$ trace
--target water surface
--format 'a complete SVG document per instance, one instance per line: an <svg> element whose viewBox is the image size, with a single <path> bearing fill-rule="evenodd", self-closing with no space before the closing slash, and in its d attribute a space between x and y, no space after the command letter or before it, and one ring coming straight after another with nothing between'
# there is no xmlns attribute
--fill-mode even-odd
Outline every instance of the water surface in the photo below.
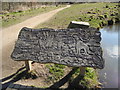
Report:
<svg viewBox="0 0 120 90"><path fill-rule="evenodd" d="M120 24L117 24L112 26L107 26L101 29L100 30L102 38L101 44L103 49L103 57L105 60L105 68L101 70L100 71L100 82L102 82L103 83L105 88L118 88L118 59L119 55L118 51L118 47L120 47L120 45L118 43L119 38L118 40L118 34L120 31Z"/></svg>

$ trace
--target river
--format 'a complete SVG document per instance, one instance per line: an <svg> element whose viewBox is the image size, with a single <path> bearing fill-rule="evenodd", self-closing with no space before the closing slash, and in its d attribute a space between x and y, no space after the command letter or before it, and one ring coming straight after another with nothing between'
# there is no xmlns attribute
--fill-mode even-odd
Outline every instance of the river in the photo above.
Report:
<svg viewBox="0 0 120 90"><path fill-rule="evenodd" d="M103 51L103 57L105 61L105 65L104 69L100 70L99 73L100 82L103 83L103 87L106 88L118 88L118 59L119 55L118 51L118 47L120 47L120 44L118 44L119 39L118 34L120 34L120 24L116 24L116 25L109 26L103 27L105 28L100 29L102 40L101 39L101 44Z"/></svg>

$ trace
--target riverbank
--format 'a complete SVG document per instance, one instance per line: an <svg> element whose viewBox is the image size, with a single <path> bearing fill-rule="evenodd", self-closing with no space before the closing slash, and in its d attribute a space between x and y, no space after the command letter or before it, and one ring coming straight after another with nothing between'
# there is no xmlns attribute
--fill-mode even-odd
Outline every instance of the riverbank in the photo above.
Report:
<svg viewBox="0 0 120 90"><path fill-rule="evenodd" d="M10 26L16 24L20 23L28 19L41 14L54 10L62 7L65 7L65 5L60 5L56 7L54 4L53 6L49 5L51 6L46 6L35 9L31 9L23 11L13 12L7 13L0 15L0 18L2 18L2 28L5 28Z"/></svg>
<svg viewBox="0 0 120 90"><path fill-rule="evenodd" d="M91 24L91 27L96 27L97 29L99 25L99 21L101 21L102 20L96 21L99 19L96 19L97 17L94 19L94 18L89 21L88 21L90 16L91 16L92 19L92 15L93 16L98 14L92 13L94 12L90 13L88 12L93 8L95 10L99 9L101 6L102 10L104 10L103 6L115 4L115 8L117 4L113 3L89 3L91 4L85 3L87 4L81 4L71 5L73 6L60 12L56 15L49 21L38 26L37 28L47 27L48 28L67 28L67 27L72 20L81 21L80 19L82 19L82 21L87 21ZM34 67L36 72L35 73L37 72L38 78L36 79L34 79L30 77L28 75L29 73L26 75L29 77L23 77L23 79L16 83L28 85L37 86L45 87L50 85L54 83L64 76L71 68L69 67L65 67L61 65L50 64L44 65L36 63L34 63L33 66ZM83 80L79 83L88 88L99 88L98 85L100 85L98 81L98 76L95 70L91 68L87 68L86 70L86 74L84 80ZM14 47L13 42L12 44L5 44L8 45L7 48L8 49L7 51L5 47L5 51L5 60L9 60L10 61L9 57L6 57L7 56L9 56L8 52L12 50L8 50L11 49L13 45ZM13 35L14 40L15 38L16 36L14 37L15 34L11 34L8 36L11 38L4 40L9 40L9 42L8 41L5 42L9 43L11 41L14 41L11 39ZM7 70L10 71L11 71L16 67L9 68L8 66ZM79 69L73 76L73 78L76 77L79 71ZM5 32L8 33L4 35L7 35L13 29L11 29ZM18 32L17 30L18 28L14 30L16 31L12 31L13 33ZM108 7L104 7L107 9L108 9ZM104 12L108 12L106 11L104 11ZM87 15L89 16L84 16ZM101 19L104 20L106 19ZM109 12L108 14L110 14ZM98 9L95 9L96 8Z"/></svg>
<svg viewBox="0 0 120 90"><path fill-rule="evenodd" d="M51 19L47 22L44 23L37 26L36 28L51 28L58 29L67 28L69 25L71 21L79 21L88 22L90 23L90 27L99 28L97 29L104 27L102 26L110 25L120 22L119 12L119 8L120 8L118 4L119 3L85 3L83 4L76 4L71 6L71 7L64 10L58 13ZM97 72L96 70L91 68L87 68L86 71L87 71L86 74L85 78L79 83L88 88L99 88L103 85L100 83L99 84L98 77L99 77ZM61 69L59 67L60 71L62 71L57 74L59 76L56 76L55 72L56 68L59 68L55 65L51 65L53 66L51 70L51 67L47 67L49 71L53 73L52 74L53 78L54 78L64 75L64 70L69 70L68 68L66 69L67 68ZM49 79L51 80L47 79L50 81L54 80L52 79L51 79L52 77ZM74 75L73 77L75 77Z"/></svg>
<svg viewBox="0 0 120 90"><path fill-rule="evenodd" d="M71 7L64 10L55 15L52 19L47 22L44 23L37 26L36 28L46 28L46 27L59 29L63 28L67 28L71 20L72 21L80 21L89 22L91 26L89 27L101 28L106 25L112 25L112 24L120 22L119 12L120 8L118 4L119 3L85 3L83 4L75 4L71 6Z"/></svg>

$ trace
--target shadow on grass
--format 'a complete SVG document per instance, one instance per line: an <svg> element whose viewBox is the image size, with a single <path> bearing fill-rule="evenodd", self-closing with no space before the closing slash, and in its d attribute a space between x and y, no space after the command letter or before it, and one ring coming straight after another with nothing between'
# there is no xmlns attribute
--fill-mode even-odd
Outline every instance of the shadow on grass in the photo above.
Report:
<svg viewBox="0 0 120 90"><path fill-rule="evenodd" d="M15 73L11 75L0 80L0 82L2 82L3 83L2 86L2 90L4 90L11 84L19 80L25 75L27 71L25 69L24 71L25 67L23 67L21 68ZM11 79L10 81L6 82L7 80ZM23 70L23 71L22 72L22 70ZM4 83L4 82L5 82L6 83Z"/></svg>
<svg viewBox="0 0 120 90"><path fill-rule="evenodd" d="M74 68L64 77L60 80L49 87L47 88L41 88L30 86L26 86L18 84L12 84L17 81L18 81L24 77L25 77L25 74L26 76L28 71L24 68L26 67L23 67L21 68L15 73L7 77L2 79L3 80L0 80L3 84L2 85L2 90L6 90L7 88L12 89L14 89L19 90L17 89L21 90L23 89L27 90L25 89L32 90L30 89L35 90L77 90L81 89L82 90L83 87L79 85L79 81L83 79L84 78L79 75L69 84L68 88L62 89L59 88L64 85L67 81L69 81L71 77L75 72L78 68L79 67ZM8 80L10 81L7 81Z"/></svg>

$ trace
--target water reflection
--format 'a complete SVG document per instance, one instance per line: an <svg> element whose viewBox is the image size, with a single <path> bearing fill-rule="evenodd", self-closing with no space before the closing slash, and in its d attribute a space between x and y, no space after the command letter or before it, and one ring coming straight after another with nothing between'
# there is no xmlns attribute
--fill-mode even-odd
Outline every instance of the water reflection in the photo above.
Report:
<svg viewBox="0 0 120 90"><path fill-rule="evenodd" d="M116 24L116 25L105 27L100 30L101 32L102 38L101 45L102 43L103 53L104 51L103 56L105 60L105 67L104 69L100 71L100 80L104 85L105 88L118 88L118 58L119 54L118 51L118 47L120 47L118 44L118 37L119 39L118 34L119 31L120 33L120 24Z"/></svg>
<svg viewBox="0 0 120 90"><path fill-rule="evenodd" d="M118 33L120 30L120 23L117 24L108 26L107 26L101 29L102 31L103 29L109 33Z"/></svg>

